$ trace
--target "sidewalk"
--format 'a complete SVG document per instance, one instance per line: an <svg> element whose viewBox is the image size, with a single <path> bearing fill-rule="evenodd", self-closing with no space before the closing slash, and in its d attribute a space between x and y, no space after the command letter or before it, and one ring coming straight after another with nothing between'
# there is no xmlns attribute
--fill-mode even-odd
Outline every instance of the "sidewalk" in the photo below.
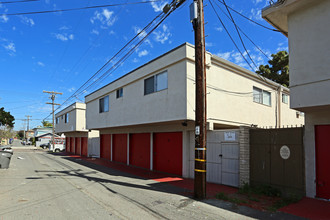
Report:
<svg viewBox="0 0 330 220"><path fill-rule="evenodd" d="M140 177L153 180L158 182L165 183L184 189L184 195L186 196L193 197L194 185L194 180L175 176L168 174L161 173L125 165L98 158L88 158L64 153L64 156L68 156L73 158L80 159L99 165L131 174ZM314 199L308 198L304 198L296 204L289 205L278 210L278 211L292 215L301 217L309 219L318 219L330 220L330 202ZM238 190L237 188L211 183L207 183L206 188L207 192L207 198L212 200L216 198L216 193L223 192L227 194L235 194Z"/></svg>

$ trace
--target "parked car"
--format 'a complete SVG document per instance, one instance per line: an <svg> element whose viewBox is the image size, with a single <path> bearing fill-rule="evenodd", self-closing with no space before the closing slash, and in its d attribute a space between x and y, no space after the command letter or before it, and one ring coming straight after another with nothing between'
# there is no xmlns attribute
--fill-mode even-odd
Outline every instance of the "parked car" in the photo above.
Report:
<svg viewBox="0 0 330 220"><path fill-rule="evenodd" d="M41 144L40 147L44 149L50 148L49 147L49 143L43 143L45 144Z"/></svg>
<svg viewBox="0 0 330 220"><path fill-rule="evenodd" d="M33 144L29 141L22 141L21 144L24 145L30 145Z"/></svg>

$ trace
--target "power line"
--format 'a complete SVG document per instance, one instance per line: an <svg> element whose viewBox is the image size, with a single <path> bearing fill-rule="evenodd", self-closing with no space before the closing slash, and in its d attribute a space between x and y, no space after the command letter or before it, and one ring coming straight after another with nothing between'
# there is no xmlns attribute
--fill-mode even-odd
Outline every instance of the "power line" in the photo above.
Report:
<svg viewBox="0 0 330 220"><path fill-rule="evenodd" d="M250 55L250 54L247 49L242 38L240 33L238 29L235 21L231 14L231 12L230 12L228 7L225 1L226 0L223 0L225 6L227 11L228 11L230 17L232 22L233 22L235 28L240 40L243 47L248 56L256 68L256 69L258 68L256 64Z"/></svg>
<svg viewBox="0 0 330 220"><path fill-rule="evenodd" d="M108 76L110 71L112 72L116 70L137 48L137 47L141 45L150 34L176 9L176 6L169 11L166 16L162 11L159 15L158 15L144 28L137 34L122 48L105 64L91 77L73 94L62 103L55 111L56 111L63 105L71 99L80 95L93 85L95 85L97 81L103 80ZM142 38L139 42L132 47L121 59L97 79L85 88L83 87L85 86L95 77L113 60L120 54L135 40L139 37L140 35ZM151 30L146 35L145 31L150 28L152 24L155 24ZM155 21L156 19L160 19L160 21L156 22ZM45 119L49 117L51 115L48 115ZM175 4L175 1L173 1L172 4Z"/></svg>
<svg viewBox="0 0 330 220"><path fill-rule="evenodd" d="M137 2L125 3L111 4L105 5L101 5L82 7L78 8L64 9L51 10L43 11L27 12L13 13L5 14L1 14L1 16L5 16L22 15L41 14L49 13L64 12L82 10L91 9L109 7L113 7L127 5L146 4L146 3L157 2L161 0L150 0L148 1Z"/></svg>
<svg viewBox="0 0 330 220"><path fill-rule="evenodd" d="M255 21L249 18L236 10L228 6L228 8L239 15L248 20L266 29L277 32L281 32L281 31L274 29L270 28ZM219 0L218 0L221 4L225 4L223 1Z"/></svg>
<svg viewBox="0 0 330 220"><path fill-rule="evenodd" d="M236 22L236 26L240 31L254 46L269 60L272 59L257 45L256 44L237 24ZM215 3L218 7L229 20L234 23L234 21L230 19L230 18L217 3ZM229 9L229 6L228 7Z"/></svg>
<svg viewBox="0 0 330 220"><path fill-rule="evenodd" d="M14 1L0 2L0 4L4 4L19 3L24 3L31 2L40 1L38 0L22 0L18 1Z"/></svg>
<svg viewBox="0 0 330 220"><path fill-rule="evenodd" d="M239 52L245 61L249 66L252 69L250 70L254 70L250 63L247 60L237 45L227 29L222 20L216 11L212 3L212 0L209 0L210 3L216 15L224 28L227 34L228 35L235 46L236 48Z"/></svg>

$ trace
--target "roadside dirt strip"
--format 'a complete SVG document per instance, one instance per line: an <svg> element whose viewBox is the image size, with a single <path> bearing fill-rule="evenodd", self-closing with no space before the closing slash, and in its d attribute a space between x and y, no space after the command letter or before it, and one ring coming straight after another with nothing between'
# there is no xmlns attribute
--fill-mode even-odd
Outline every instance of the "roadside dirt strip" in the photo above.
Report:
<svg viewBox="0 0 330 220"><path fill-rule="evenodd" d="M41 150L23 150L15 149L9 169L0 169L0 219L116 219L251 219L248 217L238 214L180 195L180 189L170 185L139 177L112 169L76 163L78 159L62 156L58 154L50 154Z"/></svg>

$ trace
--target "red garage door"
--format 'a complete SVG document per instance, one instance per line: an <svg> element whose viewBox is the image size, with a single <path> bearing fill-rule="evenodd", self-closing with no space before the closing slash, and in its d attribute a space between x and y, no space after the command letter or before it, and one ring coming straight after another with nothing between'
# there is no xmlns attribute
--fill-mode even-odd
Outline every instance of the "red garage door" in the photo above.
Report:
<svg viewBox="0 0 330 220"><path fill-rule="evenodd" d="M80 155L81 153L81 146L80 145L81 141L80 137L76 137L75 140L75 153L76 155Z"/></svg>
<svg viewBox="0 0 330 220"><path fill-rule="evenodd" d="M330 171L329 173L330 162L329 158L330 152L330 125L317 125L319 126L315 126L315 131L316 153L316 191L317 197L328 199L330 199Z"/></svg>
<svg viewBox="0 0 330 220"><path fill-rule="evenodd" d="M74 137L70 137L70 152L73 153L74 153Z"/></svg>
<svg viewBox="0 0 330 220"><path fill-rule="evenodd" d="M70 152L70 137L66 137L66 152Z"/></svg>
<svg viewBox="0 0 330 220"><path fill-rule="evenodd" d="M88 152L88 138L86 137L82 137L81 144L81 155L86 156L87 156Z"/></svg>
<svg viewBox="0 0 330 220"><path fill-rule="evenodd" d="M182 176L182 132L171 132L167 133L154 133L153 142L153 169L155 170L178 175Z"/></svg>
<svg viewBox="0 0 330 220"><path fill-rule="evenodd" d="M129 145L130 143L129 154L130 164L133 165L149 169L150 167L150 134L148 133L144 133L140 134L130 134L130 138Z"/></svg>
<svg viewBox="0 0 330 220"><path fill-rule="evenodd" d="M110 160L111 158L111 134L103 134L101 135L100 152L100 157L106 159Z"/></svg>
<svg viewBox="0 0 330 220"><path fill-rule="evenodd" d="M113 137L113 160L118 162L127 163L127 134L114 134Z"/></svg>

